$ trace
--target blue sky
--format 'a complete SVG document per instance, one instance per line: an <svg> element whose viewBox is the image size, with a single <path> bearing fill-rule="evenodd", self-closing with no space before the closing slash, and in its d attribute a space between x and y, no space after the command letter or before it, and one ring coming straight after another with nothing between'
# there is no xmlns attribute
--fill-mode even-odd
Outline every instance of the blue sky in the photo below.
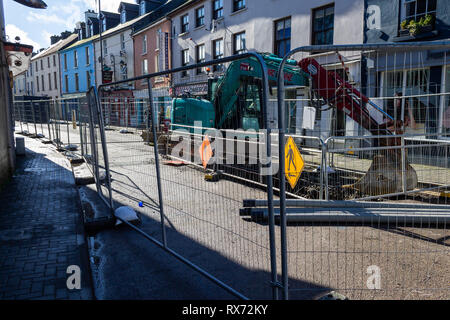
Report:
<svg viewBox="0 0 450 320"><path fill-rule="evenodd" d="M22 5L12 0L4 0L4 5L6 33L10 41L14 41L15 36L21 37L21 43L33 45L35 52L40 48L47 48L50 44L50 35L59 34L63 31L68 30L72 31L75 27L76 22L84 20L84 12L89 9L96 9L98 5L95 0L44 0L49 7L46 9L33 9ZM117 12L120 2L126 2L135 3L135 0L101 0L102 10L114 12Z"/></svg>

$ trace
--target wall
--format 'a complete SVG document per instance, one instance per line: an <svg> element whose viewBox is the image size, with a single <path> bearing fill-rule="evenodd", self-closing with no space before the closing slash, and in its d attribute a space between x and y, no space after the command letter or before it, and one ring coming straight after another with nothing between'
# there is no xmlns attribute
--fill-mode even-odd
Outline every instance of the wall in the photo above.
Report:
<svg viewBox="0 0 450 320"><path fill-rule="evenodd" d="M402 39L398 39L399 25L402 19L401 16L402 0L364 0L365 11L364 40L365 43L374 43L398 41L402 41ZM423 41L446 39L450 38L450 1L446 0L437 0L436 13L436 23L435 30L438 32L434 35L423 37L419 36L416 40L419 41ZM410 40L414 40L414 38L405 38L404 41Z"/></svg>
<svg viewBox="0 0 450 320"><path fill-rule="evenodd" d="M80 45L64 50L60 52L61 83L62 93L63 95L88 91L89 87L95 85L94 58L94 51L92 42L88 41ZM74 51L77 51L78 57L78 68L74 68ZM79 91L76 90L75 81L75 73L78 73L79 77ZM87 77L86 72L89 71L91 75L91 81L89 85L87 82ZM64 55L67 54L67 70L64 70ZM69 88L66 88L65 81L65 75L68 75ZM86 58L86 46L89 50L89 62Z"/></svg>
<svg viewBox="0 0 450 320"><path fill-rule="evenodd" d="M32 58L31 62L33 66L33 76L29 78L29 82L33 82L34 89L33 89L36 96L47 96L51 98L55 98L60 96L60 86L59 79L60 77L58 65L59 61L58 53L52 53L54 54L47 55L40 57L36 58ZM40 78L39 79L39 91L37 91L36 77ZM55 87L55 78L54 74L56 72L58 81ZM42 74L44 77L44 90L42 90ZM49 85L48 73L51 77L51 82ZM48 65L48 59L50 59L50 68ZM36 69L36 63L39 66ZM42 64L43 68L41 68L41 60ZM49 89L51 84L51 91Z"/></svg>
<svg viewBox="0 0 450 320"><path fill-rule="evenodd" d="M8 65L5 54L3 43L4 42L0 41L0 188L9 180L14 170L15 151L14 146L13 135L11 125L11 120L10 109L11 105L10 92L11 94L8 73ZM0 11L4 10L2 5L0 2Z"/></svg>
<svg viewBox="0 0 450 320"><path fill-rule="evenodd" d="M246 0L247 9L232 13L232 1L224 1L224 18L218 26L217 31L211 33L210 24L212 17L212 1L203 1L189 7L171 16L175 30L173 54L174 67L179 67L181 63L181 49L190 48L191 62L195 60L195 46L204 43L206 47L206 60L210 60L212 56L212 39L224 38L224 53L226 57L232 54L232 35L242 31L246 32L247 49L251 51L274 52L274 21L291 15L291 48L307 45L311 45L311 15L312 9L334 2L325 0L318 0L313 2L280 0ZM363 43L363 0L336 0L335 5L334 44ZM205 5L205 26L195 29L195 9L200 7ZM189 12L190 31L184 35L180 35L181 16Z"/></svg>
<svg viewBox="0 0 450 320"><path fill-rule="evenodd" d="M107 45L107 54L104 58L105 64L110 67L113 72L114 70L113 78L113 82L116 81L123 80L122 75L120 72L120 61L123 60L127 63L127 78L131 78L134 74L133 51L133 42L131 36L131 28L127 28L116 34L108 36L102 36L102 41L106 39ZM97 86L102 84L101 64L97 62L100 55L100 42L98 39L94 42L95 50L95 66L96 82ZM121 34L123 34L125 39L125 47L126 57L120 55L121 50ZM113 53L115 61L115 64L113 65L110 57Z"/></svg>
<svg viewBox="0 0 450 320"><path fill-rule="evenodd" d="M138 76L142 75L142 61L147 58L148 64L148 72L152 73L156 72L155 60L158 53L156 50L157 48L157 44L158 30L161 29L162 34L167 33L170 38L171 28L171 22L164 18L162 21L155 23L148 28L134 35L133 34L134 50L134 64L135 76ZM170 77L157 80L153 79L152 85L157 88L169 86L170 81ZM171 42L168 38L167 59L168 69L172 68L171 59ZM136 84L136 90L147 89L147 85L145 82L137 81ZM143 54L143 39L146 34L147 38L147 49L145 54ZM160 46L160 53L164 55L163 50L164 42ZM165 57L161 60L165 65L166 59ZM163 65L160 70L161 71L167 69ZM165 35L161 38L164 39Z"/></svg>

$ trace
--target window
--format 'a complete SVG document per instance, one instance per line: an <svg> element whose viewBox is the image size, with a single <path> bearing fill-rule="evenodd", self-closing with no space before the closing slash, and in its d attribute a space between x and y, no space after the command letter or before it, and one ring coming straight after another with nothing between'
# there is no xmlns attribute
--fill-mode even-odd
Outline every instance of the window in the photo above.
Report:
<svg viewBox="0 0 450 320"><path fill-rule="evenodd" d="M45 91L45 88L44 75L41 75L41 87L42 91ZM42 60L41 61L42 63Z"/></svg>
<svg viewBox="0 0 450 320"><path fill-rule="evenodd" d="M142 54L146 54L147 52L147 35L144 35L142 41Z"/></svg>
<svg viewBox="0 0 450 320"><path fill-rule="evenodd" d="M334 15L334 4L333 4L313 10L313 17L312 40L312 44L315 45L329 44L333 44Z"/></svg>
<svg viewBox="0 0 450 320"><path fill-rule="evenodd" d="M103 16L102 19L102 32L105 32L107 29L107 24L106 17Z"/></svg>
<svg viewBox="0 0 450 320"><path fill-rule="evenodd" d="M40 90L39 82L39 78L37 75L36 78L37 92L41 91Z"/></svg>
<svg viewBox="0 0 450 320"><path fill-rule="evenodd" d="M144 15L146 12L146 3L145 1L141 1L140 6L140 15Z"/></svg>
<svg viewBox="0 0 450 320"><path fill-rule="evenodd" d="M291 18L287 18L275 22L275 35L274 39L275 39L274 53L280 57L284 57L290 50L291 46Z"/></svg>
<svg viewBox="0 0 450 320"><path fill-rule="evenodd" d="M37 72L38 70L38 64L37 60L35 64L36 70Z"/></svg>
<svg viewBox="0 0 450 320"><path fill-rule="evenodd" d="M85 53L86 61L86 65L89 65L90 63L90 58L89 47L85 47Z"/></svg>
<svg viewBox="0 0 450 320"><path fill-rule="evenodd" d="M78 55L76 49L74 52L74 67L77 68L78 68Z"/></svg>
<svg viewBox="0 0 450 320"><path fill-rule="evenodd" d="M123 9L121 13L121 22L122 24L126 22L126 10Z"/></svg>
<svg viewBox="0 0 450 320"><path fill-rule="evenodd" d="M404 102L405 109L403 114L410 119L407 131L419 134L426 133L427 129L427 124L431 126L432 121L430 121L431 114L430 110L437 109L438 101L438 97L430 97L424 98L424 95L428 95L430 90L430 86L435 85L430 83L430 69L424 68L420 69L395 71L384 72L382 93L384 97L395 97L399 93L407 97ZM398 99L402 103L397 103L397 99L389 98L384 101L384 110L395 119L401 120L401 107L403 103L402 99Z"/></svg>
<svg viewBox="0 0 450 320"><path fill-rule="evenodd" d="M53 66L56 67L56 55L53 55Z"/></svg>
<svg viewBox="0 0 450 320"><path fill-rule="evenodd" d="M213 40L213 59L219 59L224 57L224 52L223 39ZM213 67L213 71L222 71L223 67L222 65L214 65Z"/></svg>
<svg viewBox="0 0 450 320"><path fill-rule="evenodd" d="M75 73L75 91L79 92L77 91L79 91L79 77L78 73Z"/></svg>
<svg viewBox="0 0 450 320"><path fill-rule="evenodd" d="M218 19L222 17L223 17L223 0L214 0L213 3L213 19Z"/></svg>
<svg viewBox="0 0 450 320"><path fill-rule="evenodd" d="M52 89L51 82L51 73L49 73L48 76L49 87L49 91L53 90Z"/></svg>
<svg viewBox="0 0 450 320"><path fill-rule="evenodd" d="M58 81L57 72L54 72L54 85L55 89L58 89Z"/></svg>
<svg viewBox="0 0 450 320"><path fill-rule="evenodd" d="M64 70L68 71L67 70L67 54L64 54Z"/></svg>
<svg viewBox="0 0 450 320"><path fill-rule="evenodd" d="M245 52L246 50L246 45L245 40L246 42L245 36L245 32L240 32L242 33L235 34L233 37L233 42L234 54L241 54Z"/></svg>
<svg viewBox="0 0 450 320"><path fill-rule="evenodd" d="M50 57L47 57L47 63L49 69L50 67Z"/></svg>
<svg viewBox="0 0 450 320"><path fill-rule="evenodd" d="M429 14L436 17L436 6L437 0L402 0L402 21L406 20L408 21L413 20L419 22L421 18L425 18L426 15Z"/></svg>
<svg viewBox="0 0 450 320"><path fill-rule="evenodd" d="M162 36L162 31L160 27L157 31L156 42L156 50L159 50L161 46Z"/></svg>
<svg viewBox="0 0 450 320"><path fill-rule="evenodd" d="M43 69L43 59L40 60L40 66L42 72Z"/></svg>
<svg viewBox="0 0 450 320"><path fill-rule="evenodd" d="M186 49L181 51L181 59L182 59L181 63L183 67L188 65L189 63L189 49ZM186 70L187 71L183 71L181 76L184 77L188 76L188 71Z"/></svg>
<svg viewBox="0 0 450 320"><path fill-rule="evenodd" d="M145 60L142 60L142 75L148 74L148 63L147 59L143 59Z"/></svg>
<svg viewBox="0 0 450 320"><path fill-rule="evenodd" d="M245 8L245 0L233 0L233 12L240 10Z"/></svg>
<svg viewBox="0 0 450 320"><path fill-rule="evenodd" d="M155 62L154 60L155 66L155 72L159 72L160 70L159 55L155 55Z"/></svg>
<svg viewBox="0 0 450 320"><path fill-rule="evenodd" d="M206 61L205 54L205 46L203 43L202 45L198 45L196 48L196 51L197 63L201 63ZM197 74L201 74L206 72L206 68L204 67L200 68L197 68Z"/></svg>
<svg viewBox="0 0 450 320"><path fill-rule="evenodd" d="M181 33L185 33L189 31L189 15L187 14L181 17Z"/></svg>
<svg viewBox="0 0 450 320"><path fill-rule="evenodd" d="M125 50L125 38L124 34L121 34L120 36L121 46L121 50Z"/></svg>
<svg viewBox="0 0 450 320"><path fill-rule="evenodd" d="M92 22L91 22L89 26L89 33L88 37L92 37L94 34L94 28Z"/></svg>
<svg viewBox="0 0 450 320"><path fill-rule="evenodd" d="M91 86L91 79L90 72L88 71L86 71L87 88L87 90L89 90Z"/></svg>
<svg viewBox="0 0 450 320"><path fill-rule="evenodd" d="M68 93L69 91L69 86L68 75L65 75L65 92Z"/></svg>
<svg viewBox="0 0 450 320"><path fill-rule="evenodd" d="M104 55L106 56L108 53L107 44L107 40L103 40L103 47Z"/></svg>
<svg viewBox="0 0 450 320"><path fill-rule="evenodd" d="M204 6L201 7L195 10L196 22L196 27L199 27L204 25L205 12L204 7Z"/></svg>
<svg viewBox="0 0 450 320"><path fill-rule="evenodd" d="M33 74L33 66L31 62L30 64L30 76L34 75Z"/></svg>

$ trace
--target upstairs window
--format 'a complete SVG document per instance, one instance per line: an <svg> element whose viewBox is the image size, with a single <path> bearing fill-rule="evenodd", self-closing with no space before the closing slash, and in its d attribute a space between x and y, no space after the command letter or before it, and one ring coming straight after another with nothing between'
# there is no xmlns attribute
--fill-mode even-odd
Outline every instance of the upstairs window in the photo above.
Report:
<svg viewBox="0 0 450 320"><path fill-rule="evenodd" d="M436 6L437 0L402 0L402 8L401 21L409 21L413 20L419 23L421 19L425 21L426 15L431 15L434 19L436 16Z"/></svg>
<svg viewBox="0 0 450 320"><path fill-rule="evenodd" d="M245 4L245 0L233 0L233 12L240 10L245 8L246 2Z"/></svg>
<svg viewBox="0 0 450 320"><path fill-rule="evenodd" d="M74 52L74 67L77 68L78 66L78 55L76 49Z"/></svg>
<svg viewBox="0 0 450 320"><path fill-rule="evenodd" d="M201 7L195 10L196 18L196 27L199 27L204 25L205 12L204 7L204 6Z"/></svg>
<svg viewBox="0 0 450 320"><path fill-rule="evenodd" d="M183 67L188 65L189 63L189 49L186 49L181 51L181 56L182 60L181 63ZM180 76L184 77L188 76L188 71L186 70L184 71L182 71L182 75Z"/></svg>
<svg viewBox="0 0 450 320"><path fill-rule="evenodd" d="M125 38L124 34L121 34L120 37L121 46L121 50L125 50Z"/></svg>
<svg viewBox="0 0 450 320"><path fill-rule="evenodd" d="M53 66L56 67L56 55L53 55Z"/></svg>
<svg viewBox="0 0 450 320"><path fill-rule="evenodd" d="M64 54L64 70L67 71L67 54Z"/></svg>
<svg viewBox="0 0 450 320"><path fill-rule="evenodd" d="M185 33L189 31L189 16L188 14L181 16L181 33Z"/></svg>
<svg viewBox="0 0 450 320"><path fill-rule="evenodd" d="M224 46L223 39L213 40L213 59L220 59L224 57ZM220 65L214 65L213 67L213 71L222 71L223 67L223 66L219 64Z"/></svg>
<svg viewBox="0 0 450 320"><path fill-rule="evenodd" d="M107 18L103 17L102 26L102 30L104 33L107 29L107 24L106 19Z"/></svg>
<svg viewBox="0 0 450 320"><path fill-rule="evenodd" d="M246 37L245 32L241 32L241 33L236 34L233 36L233 40L234 54L241 54L246 52Z"/></svg>
<svg viewBox="0 0 450 320"><path fill-rule="evenodd" d="M85 53L86 61L86 65L89 65L90 64L90 60L89 47L85 47Z"/></svg>
<svg viewBox="0 0 450 320"><path fill-rule="evenodd" d="M280 57L284 57L290 50L291 46L291 18L287 18L275 22L275 35L274 39L275 39L274 53Z"/></svg>
<svg viewBox="0 0 450 320"><path fill-rule="evenodd" d="M146 54L147 52L147 35L144 35L142 39L142 54Z"/></svg>
<svg viewBox="0 0 450 320"><path fill-rule="evenodd" d="M313 12L312 45L320 45L333 44L334 22L334 3L317 9L314 9Z"/></svg>
<svg viewBox="0 0 450 320"><path fill-rule="evenodd" d="M124 8L121 13L121 22L122 24L126 22L126 11Z"/></svg>
<svg viewBox="0 0 450 320"><path fill-rule="evenodd" d="M213 19L218 19L222 17L223 17L223 0L214 0L213 3Z"/></svg>
<svg viewBox="0 0 450 320"><path fill-rule="evenodd" d="M47 63L49 69L50 67L50 57L47 57Z"/></svg>
<svg viewBox="0 0 450 320"><path fill-rule="evenodd" d="M206 61L205 54L205 46L203 43L202 45L198 45L196 48L197 63L202 63ZM200 68L197 68L197 74L201 74L206 72L206 68L204 67Z"/></svg>
<svg viewBox="0 0 450 320"><path fill-rule="evenodd" d="M140 6L140 15L144 15L146 12L146 3L145 1L141 1Z"/></svg>

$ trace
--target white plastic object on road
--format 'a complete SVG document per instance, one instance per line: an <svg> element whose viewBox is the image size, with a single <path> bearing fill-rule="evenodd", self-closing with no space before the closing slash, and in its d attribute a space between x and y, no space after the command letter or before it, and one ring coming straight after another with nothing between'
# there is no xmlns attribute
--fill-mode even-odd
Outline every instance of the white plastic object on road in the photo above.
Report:
<svg viewBox="0 0 450 320"><path fill-rule="evenodd" d="M115 216L131 223L134 222L139 221L139 218L134 210L130 207L126 206L122 206L122 207L117 208L114 213ZM122 224L122 220L117 219L116 224L116 226Z"/></svg>

